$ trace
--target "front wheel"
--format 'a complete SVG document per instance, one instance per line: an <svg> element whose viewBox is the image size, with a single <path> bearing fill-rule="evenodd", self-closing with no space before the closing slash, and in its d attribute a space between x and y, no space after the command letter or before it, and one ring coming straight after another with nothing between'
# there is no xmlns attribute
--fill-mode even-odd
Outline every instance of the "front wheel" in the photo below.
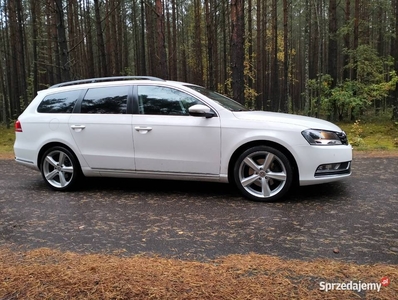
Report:
<svg viewBox="0 0 398 300"><path fill-rule="evenodd" d="M280 151L274 148L267 146L257 146L248 149L241 154L237 160L234 167L234 179L237 186L244 196L252 200L257 201L270 202L279 199L285 195L292 185L293 179L293 173L291 165L286 156Z"/></svg>
<svg viewBox="0 0 398 300"><path fill-rule="evenodd" d="M41 163L41 171L43 178L48 185L53 189L58 191L62 191L69 190L76 186L80 173L80 168L76 158L69 150L65 148L60 146L56 146L49 149L45 152L42 158Z"/></svg>

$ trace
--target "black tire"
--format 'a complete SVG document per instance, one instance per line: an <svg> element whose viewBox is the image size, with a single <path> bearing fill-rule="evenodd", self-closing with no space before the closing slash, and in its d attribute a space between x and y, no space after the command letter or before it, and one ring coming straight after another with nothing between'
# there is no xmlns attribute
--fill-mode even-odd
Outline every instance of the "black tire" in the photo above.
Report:
<svg viewBox="0 0 398 300"><path fill-rule="evenodd" d="M244 151L238 158L234 166L234 180L237 187L244 196L254 201L271 202L282 198L289 190L293 181L293 171L290 162L282 152L272 147L266 146L255 146Z"/></svg>
<svg viewBox="0 0 398 300"><path fill-rule="evenodd" d="M80 166L74 154L66 148L61 146L56 146L50 148L46 151L42 157L40 164L41 173L44 180L48 186L54 190L59 191L66 191L73 190L77 185L78 181L81 176L81 171Z"/></svg>

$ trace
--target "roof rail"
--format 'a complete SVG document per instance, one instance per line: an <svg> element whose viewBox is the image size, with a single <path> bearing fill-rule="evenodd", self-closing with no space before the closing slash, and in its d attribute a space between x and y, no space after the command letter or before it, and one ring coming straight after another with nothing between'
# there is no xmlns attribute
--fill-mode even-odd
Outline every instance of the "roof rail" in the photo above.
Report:
<svg viewBox="0 0 398 300"><path fill-rule="evenodd" d="M94 78L79 80L65 82L53 85L49 87L49 89L74 85L90 83L103 82L111 81L132 80L144 80L161 81L165 81L162 79L157 77L147 76L115 76L113 77L108 77Z"/></svg>

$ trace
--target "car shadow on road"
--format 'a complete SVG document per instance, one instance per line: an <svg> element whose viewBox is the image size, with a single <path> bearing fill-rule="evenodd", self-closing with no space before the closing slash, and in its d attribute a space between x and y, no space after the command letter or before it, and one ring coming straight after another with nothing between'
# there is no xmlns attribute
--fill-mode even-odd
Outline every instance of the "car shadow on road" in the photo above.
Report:
<svg viewBox="0 0 398 300"><path fill-rule="evenodd" d="M167 195L172 194L177 196L182 194L194 197L206 198L207 197L223 199L228 199L228 201L249 201L242 196L236 187L231 184L206 182L186 181L161 180L153 179L131 179L109 178L86 178L83 185L79 189L79 191L98 192L114 192L159 194L163 194ZM335 201L348 196L349 191L347 185L343 182L329 183L311 186L294 187L285 197L277 201L277 203L311 201L309 202L325 201Z"/></svg>
<svg viewBox="0 0 398 300"><path fill-rule="evenodd" d="M310 202L316 202L320 201L325 202L332 202L341 200L350 196L350 192L347 184L343 181L327 183L316 185L296 187L292 189L284 199L284 202L299 202L303 201Z"/></svg>
<svg viewBox="0 0 398 300"><path fill-rule="evenodd" d="M85 178L85 182L80 188L81 191L85 190L88 191L96 191L100 190L105 191L120 191L129 192L152 193L190 193L194 195L202 195L200 196L209 195L217 196L240 197L240 195L234 187L228 184L207 182L187 181L164 180L156 179L138 179L104 178Z"/></svg>

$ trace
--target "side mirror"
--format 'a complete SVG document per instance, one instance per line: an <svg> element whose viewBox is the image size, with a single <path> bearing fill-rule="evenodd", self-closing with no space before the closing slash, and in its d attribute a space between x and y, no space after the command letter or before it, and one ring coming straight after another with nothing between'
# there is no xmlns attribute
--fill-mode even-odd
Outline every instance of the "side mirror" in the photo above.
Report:
<svg viewBox="0 0 398 300"><path fill-rule="evenodd" d="M190 115L192 116L199 117L211 118L215 116L215 113L207 106L199 104L198 104L191 106L188 110Z"/></svg>

